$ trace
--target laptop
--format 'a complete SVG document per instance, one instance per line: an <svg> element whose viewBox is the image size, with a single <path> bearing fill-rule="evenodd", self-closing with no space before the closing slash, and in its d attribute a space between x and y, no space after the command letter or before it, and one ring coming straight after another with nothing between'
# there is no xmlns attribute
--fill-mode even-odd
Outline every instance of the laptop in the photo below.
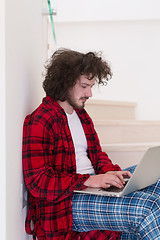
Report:
<svg viewBox="0 0 160 240"><path fill-rule="evenodd" d="M156 146L158 147L152 147L147 150L139 163L136 168L130 179L127 180L125 185L124 188L120 189L116 188L117 187L112 186L109 188L104 189L102 188L95 188L87 187L86 189L80 190L75 190L75 192L91 194L100 195L104 195L117 197L121 197L130 193L144 188L155 183L160 177L160 146Z"/></svg>

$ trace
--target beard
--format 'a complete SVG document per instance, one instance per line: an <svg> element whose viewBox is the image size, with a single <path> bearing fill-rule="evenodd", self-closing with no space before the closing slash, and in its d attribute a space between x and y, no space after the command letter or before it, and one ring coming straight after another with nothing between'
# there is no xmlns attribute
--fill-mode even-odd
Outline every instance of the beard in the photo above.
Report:
<svg viewBox="0 0 160 240"><path fill-rule="evenodd" d="M74 108L79 109L83 109L85 106L85 102L81 102L81 105L80 103L78 104L74 98L72 96L68 95L66 100L67 100L68 103ZM83 97L81 98L80 99L80 100L83 99L87 100L89 98L87 97Z"/></svg>

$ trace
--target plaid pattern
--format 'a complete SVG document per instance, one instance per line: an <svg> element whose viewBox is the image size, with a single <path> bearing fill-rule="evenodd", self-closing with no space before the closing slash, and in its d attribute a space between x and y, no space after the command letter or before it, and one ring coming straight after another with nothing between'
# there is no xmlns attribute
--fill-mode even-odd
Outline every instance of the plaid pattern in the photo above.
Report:
<svg viewBox="0 0 160 240"><path fill-rule="evenodd" d="M27 116L24 123L23 138L23 169L25 182L29 192L28 205L28 213L26 221L26 232L33 235L35 240L36 234L39 239L55 240L72 239L72 225L72 209L71 204L72 194L75 189L82 189L86 187L82 184L88 179L89 174L76 174L76 164L74 147L68 124L66 115L64 111L54 99L48 96L47 96L42 103L32 114ZM103 173L110 170L121 170L117 165L113 165L106 153L102 152L97 135L92 122L85 110L76 110L77 113L82 123L87 140L88 148L88 154L96 173ZM85 239L87 240L93 233L89 233ZM104 235L111 234L107 230ZM31 225L35 225L32 230ZM93 235L96 236L96 231Z"/></svg>
<svg viewBox="0 0 160 240"><path fill-rule="evenodd" d="M74 231L85 232L99 229L103 230L107 229L113 231L118 231L122 232L120 239L127 240L145 239L156 240L160 239L160 180L155 184L150 186L140 191L135 192L128 195L120 198L94 195L77 193L73 194L72 201L72 205L73 223L72 228ZM134 167L130 170L133 172Z"/></svg>

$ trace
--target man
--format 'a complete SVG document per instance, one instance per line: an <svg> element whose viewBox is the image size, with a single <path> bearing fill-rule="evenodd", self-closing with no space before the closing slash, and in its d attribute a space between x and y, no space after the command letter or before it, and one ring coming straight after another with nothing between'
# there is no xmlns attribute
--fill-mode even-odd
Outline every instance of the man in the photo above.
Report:
<svg viewBox="0 0 160 240"><path fill-rule="evenodd" d="M33 239L44 240L75 240L81 239L85 240L124 239L160 239L159 182L147 188L143 191L136 192L121 198L74 193L74 190L86 188L87 186L94 187L102 187L107 188L112 185L122 189L124 182L124 176L131 176L130 171L122 171L118 165L113 165L107 154L103 152L100 146L98 137L94 129L93 122L84 109L86 100L92 96L92 88L96 82L99 84L106 84L110 77L112 76L110 68L107 62L101 58L100 54L91 52L86 54L66 49L60 49L53 54L50 61L46 67L46 74L43 85L46 95L41 105L31 114L27 116L24 123L23 140L23 168L25 181L29 192L28 199L28 213L26 221L26 232L33 235Z"/></svg>

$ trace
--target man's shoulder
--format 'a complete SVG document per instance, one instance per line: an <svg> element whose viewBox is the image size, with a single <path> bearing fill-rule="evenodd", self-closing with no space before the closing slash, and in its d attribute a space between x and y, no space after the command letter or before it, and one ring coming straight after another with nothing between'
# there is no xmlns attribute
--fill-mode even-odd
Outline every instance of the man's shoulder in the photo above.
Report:
<svg viewBox="0 0 160 240"><path fill-rule="evenodd" d="M53 105L51 106L45 102L43 101L33 112L26 116L26 121L31 124L42 124L44 125L52 121L52 122L57 120L55 119L59 118L57 116L57 111L58 111L55 105L55 108Z"/></svg>

